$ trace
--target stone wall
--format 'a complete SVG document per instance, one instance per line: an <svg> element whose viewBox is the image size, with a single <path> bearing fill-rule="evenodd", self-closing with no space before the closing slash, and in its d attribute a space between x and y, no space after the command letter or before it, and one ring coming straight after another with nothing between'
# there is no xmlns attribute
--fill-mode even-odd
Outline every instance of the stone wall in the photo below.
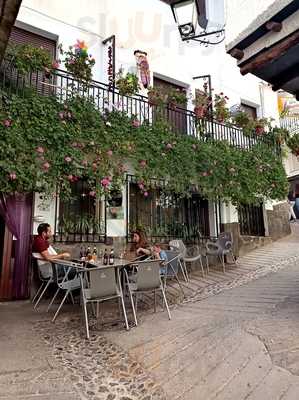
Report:
<svg viewBox="0 0 299 400"><path fill-rule="evenodd" d="M266 210L266 217L268 224L268 229L269 235L273 240L277 240L290 234L291 234L291 230L289 220L289 206L286 202L277 205L273 207L273 210Z"/></svg>

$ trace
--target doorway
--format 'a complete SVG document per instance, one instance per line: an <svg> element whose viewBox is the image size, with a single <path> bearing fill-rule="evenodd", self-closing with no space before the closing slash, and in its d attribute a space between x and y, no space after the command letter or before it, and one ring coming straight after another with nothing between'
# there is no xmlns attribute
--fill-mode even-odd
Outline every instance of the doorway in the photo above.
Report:
<svg viewBox="0 0 299 400"><path fill-rule="evenodd" d="M187 101L182 104L171 103L173 104L168 104L166 108L162 112L163 112L163 116L168 122L170 124L174 131L184 134L187 134L187 116L186 112L187 106ZM159 77L159 78L154 76L153 84L154 88L158 88L162 93L168 93L174 90L178 90L186 93L186 88L177 84L170 82ZM154 111L153 119L157 118ZM159 114L161 111L159 109Z"/></svg>

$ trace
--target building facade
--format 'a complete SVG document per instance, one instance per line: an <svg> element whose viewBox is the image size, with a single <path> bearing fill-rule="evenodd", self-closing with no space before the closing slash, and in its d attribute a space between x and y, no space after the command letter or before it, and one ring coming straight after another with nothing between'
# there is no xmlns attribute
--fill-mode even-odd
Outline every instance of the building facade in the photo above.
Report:
<svg viewBox="0 0 299 400"><path fill-rule="evenodd" d="M29 42L48 49L53 55L53 59L59 59L58 45L62 44L64 48L73 45L78 40L85 41L96 62L92 72L96 90L101 94L101 107L111 110L115 107L124 107L141 120L150 108L146 98L147 90L143 88L133 102L109 95L111 80L121 67L126 72L137 72L136 53L146 53L149 64L149 78L151 86L184 90L189 98L182 111L171 111L167 118L182 134L192 134L194 115L187 110L193 110L192 96L208 82L216 93L224 92L228 97L231 109L240 105L255 117L270 117L279 122L277 96L266 83L251 75L242 78L234 61L226 52L224 43L217 46L203 47L196 43L182 43L168 5L158 0L143 2L136 0L121 1L117 0L102 1L86 0L82 9L82 2L76 1L70 6L69 2L26 0L22 4L11 38L11 42L24 43ZM108 201L104 199L92 200L87 195L88 189L85 182L77 182L73 188L73 201L66 203L56 200L45 200L42 193L35 193L33 204L33 234L40 222L48 222L53 226L57 243L104 242L108 237L116 241L130 241L130 230L140 227L146 229L153 240L165 241L175 236L190 241L218 235L220 231L229 230L233 232L237 252L241 253L269 240L276 239L289 233L287 205L283 203L276 204L267 202L258 206L245 206L238 209L234 205L217 202L209 202L195 192L189 199L178 199L160 194L159 187L164 184L159 181L148 198L140 195L133 169L128 165L126 185ZM213 122L207 129L211 129L217 140L233 140L234 130ZM233 18L239 6L235 2L229 2L228 15L232 16L230 25L232 30L239 31L240 18ZM92 228L88 220L90 215L97 220L97 229ZM61 87L65 84L65 75L58 74ZM78 218L80 214L80 228L74 224L74 217ZM241 134L241 143L235 145L247 146Z"/></svg>

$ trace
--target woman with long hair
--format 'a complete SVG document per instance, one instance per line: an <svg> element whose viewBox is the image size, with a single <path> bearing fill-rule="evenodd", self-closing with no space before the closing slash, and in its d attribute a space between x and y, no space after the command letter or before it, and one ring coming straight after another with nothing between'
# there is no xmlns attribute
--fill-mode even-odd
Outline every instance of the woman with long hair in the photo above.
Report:
<svg viewBox="0 0 299 400"><path fill-rule="evenodd" d="M134 252L137 257L146 257L151 255L151 252L150 247L147 241L145 233L139 230L137 230L132 233L132 238L133 242L131 248L131 252Z"/></svg>

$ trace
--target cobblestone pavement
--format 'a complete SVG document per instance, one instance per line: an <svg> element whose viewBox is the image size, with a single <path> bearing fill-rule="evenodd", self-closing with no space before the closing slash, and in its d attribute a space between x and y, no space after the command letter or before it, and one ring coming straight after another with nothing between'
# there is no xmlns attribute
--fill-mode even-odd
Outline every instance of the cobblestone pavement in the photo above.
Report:
<svg viewBox="0 0 299 400"><path fill-rule="evenodd" d="M121 322L98 326L93 320L90 341L85 340L79 309L70 306L65 308L55 324L50 323L50 317L42 306L38 312L33 312L31 304L24 302L0 304L0 400L70 400L84 399L107 400L162 400L166 399L207 400L275 400L299 399L299 341L297 333L299 326L299 279L298 272L299 266L298 228L296 225L293 236L258 250L239 260L237 267L232 264L225 275L216 268L203 279L197 271L193 271L190 283L183 286L187 297L183 300L175 283L168 287L168 295L172 304L172 321L168 320L165 312L152 313L152 298L147 298L139 309L140 325L126 333ZM105 318L115 314L116 309L108 308Z"/></svg>

